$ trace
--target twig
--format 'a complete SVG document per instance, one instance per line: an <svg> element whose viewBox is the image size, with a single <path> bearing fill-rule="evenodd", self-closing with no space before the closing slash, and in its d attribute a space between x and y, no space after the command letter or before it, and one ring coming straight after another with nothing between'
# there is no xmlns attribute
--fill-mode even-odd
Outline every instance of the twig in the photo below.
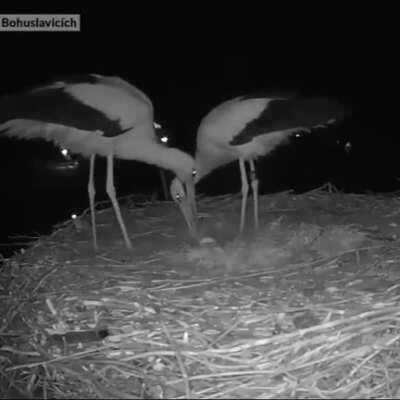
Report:
<svg viewBox="0 0 400 400"><path fill-rule="evenodd" d="M179 347L175 342L168 331L165 325L166 324L161 324L163 330L172 347L174 348L179 367L180 368L185 387L186 398L188 399L192 398L190 386L186 369L182 360L182 355L180 351Z"/></svg>
<svg viewBox="0 0 400 400"><path fill-rule="evenodd" d="M48 272L44 274L42 278L40 279L38 283L32 291L32 294L35 294L36 292L43 283L47 278L58 270L61 266L62 265L57 265Z"/></svg>

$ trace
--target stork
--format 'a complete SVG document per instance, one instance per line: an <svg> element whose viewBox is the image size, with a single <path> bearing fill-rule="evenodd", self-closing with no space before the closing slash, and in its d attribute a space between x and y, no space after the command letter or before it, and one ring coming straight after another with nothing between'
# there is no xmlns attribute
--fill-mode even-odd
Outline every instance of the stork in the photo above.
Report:
<svg viewBox="0 0 400 400"><path fill-rule="evenodd" d="M216 168L222 166L235 160L239 161L242 190L242 196L240 226L240 233L244 230L246 205L249 188L245 164L246 160L250 167L250 176L254 202L254 219L255 229L259 227L258 206L258 183L254 161L258 157L266 155L278 146L287 141L292 133L329 125L344 118L346 112L343 106L336 101L326 98L304 98L293 95L280 96L262 95L241 96L224 102L213 109L202 119L197 132L197 145L195 157L196 169L194 185ZM170 190L172 198L183 207L187 208L187 202L193 201L194 197L188 198L182 183L190 186L192 182L181 182L177 176L171 183ZM193 193L194 189L189 192Z"/></svg>
<svg viewBox="0 0 400 400"><path fill-rule="evenodd" d="M113 167L114 157L145 162L173 171L181 182L190 182L194 172L194 160L189 154L174 148L168 148L159 141L155 132L152 103L146 94L119 77L93 74L85 74L52 81L24 92L0 98L0 134L21 139L43 138L75 153L90 157L88 191L90 206L94 249L98 251L94 202L95 198L94 175L95 155L106 156L107 163L106 191L112 203L127 248L131 249L132 245L122 218L115 191ZM187 208L181 205L181 209L191 233L195 232L193 209ZM194 199L186 205L194 204ZM190 188L186 193L191 196Z"/></svg>

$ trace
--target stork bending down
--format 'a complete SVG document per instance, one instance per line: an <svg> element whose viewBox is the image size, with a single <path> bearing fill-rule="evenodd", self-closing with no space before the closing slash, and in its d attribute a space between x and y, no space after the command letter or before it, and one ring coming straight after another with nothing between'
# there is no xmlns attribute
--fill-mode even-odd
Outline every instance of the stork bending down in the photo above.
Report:
<svg viewBox="0 0 400 400"><path fill-rule="evenodd" d="M346 113L343 107L335 101L327 98L303 98L292 96L276 96L251 95L238 97L223 103L213 109L202 119L197 132L197 145L195 159L197 173L195 179L195 184L208 175L212 170L235 160L239 161L240 172L242 187L242 199L240 223L240 232L244 230L246 205L249 188L245 167L245 162L249 162L250 168L251 185L254 201L254 224L257 229L259 225L258 208L258 183L254 161L257 157L266 155L280 145L287 141L292 133L328 125L342 119ZM172 183L170 188L173 199L182 205L194 199L187 197L182 183L190 185L190 182L183 182L176 178Z"/></svg>
<svg viewBox="0 0 400 400"><path fill-rule="evenodd" d="M172 170L182 182L192 182L195 162L191 156L177 149L167 147L158 140L154 127L152 102L144 93L119 77L109 77L93 74L87 74L53 81L25 92L0 98L0 134L21 139L42 138L55 143L73 152L90 157L90 167L88 189L90 205L94 249L98 249L96 230L94 203L95 199L94 176L94 163L96 155L106 156L107 160L107 176L106 191L111 201L127 247L133 248L123 220L115 193L113 167L114 157L124 159L141 161ZM193 198L182 210L191 233L195 234ZM185 192L191 197L190 189Z"/></svg>

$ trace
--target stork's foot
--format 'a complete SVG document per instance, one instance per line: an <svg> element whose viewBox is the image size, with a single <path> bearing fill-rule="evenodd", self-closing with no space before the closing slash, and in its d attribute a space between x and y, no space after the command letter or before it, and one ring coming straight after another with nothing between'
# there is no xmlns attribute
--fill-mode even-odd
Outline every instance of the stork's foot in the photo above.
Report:
<svg viewBox="0 0 400 400"><path fill-rule="evenodd" d="M93 251L96 253L98 253L99 249L96 237L93 241Z"/></svg>
<svg viewBox="0 0 400 400"><path fill-rule="evenodd" d="M130 240L127 240L126 243L126 247L129 251L133 250L133 248L132 244Z"/></svg>

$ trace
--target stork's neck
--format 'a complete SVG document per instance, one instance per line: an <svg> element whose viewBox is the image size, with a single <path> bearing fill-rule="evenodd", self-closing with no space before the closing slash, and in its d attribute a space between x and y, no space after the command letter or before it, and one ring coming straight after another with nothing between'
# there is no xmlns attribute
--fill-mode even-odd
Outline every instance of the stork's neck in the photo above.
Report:
<svg viewBox="0 0 400 400"><path fill-rule="evenodd" d="M196 175L195 182L197 183L211 172L214 168L213 166L203 162L197 158L196 159Z"/></svg>
<svg viewBox="0 0 400 400"><path fill-rule="evenodd" d="M169 148L163 145L158 145L156 152L157 157L152 163L161 167L169 170L174 172L179 179L185 181L191 177L194 169L194 159L188 154L178 149L174 148Z"/></svg>
<svg viewBox="0 0 400 400"><path fill-rule="evenodd" d="M155 165L165 169L173 171L180 179L184 180L191 175L194 165L194 160L190 155L178 149L173 148L169 148L158 142L153 127L147 127L135 128L131 136L127 135L125 140L117 141L114 150L115 157L123 159L140 161Z"/></svg>

